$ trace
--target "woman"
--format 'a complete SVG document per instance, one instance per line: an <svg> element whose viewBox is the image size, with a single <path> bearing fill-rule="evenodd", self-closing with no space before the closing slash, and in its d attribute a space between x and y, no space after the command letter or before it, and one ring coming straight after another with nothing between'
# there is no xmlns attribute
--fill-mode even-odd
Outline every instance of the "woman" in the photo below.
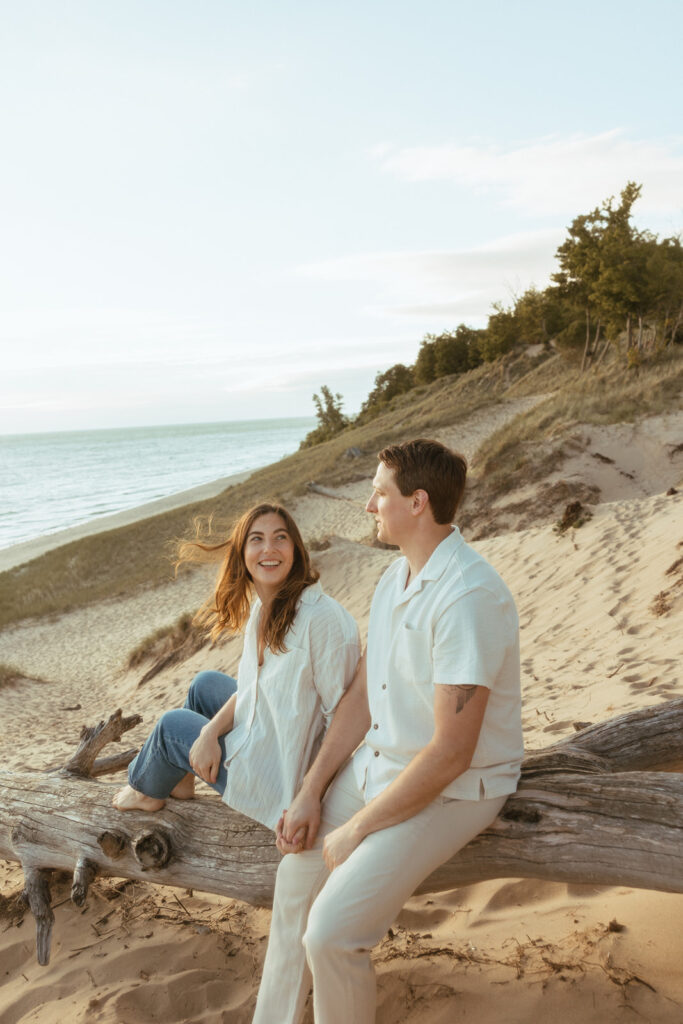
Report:
<svg viewBox="0 0 683 1024"><path fill-rule="evenodd" d="M359 657L359 636L355 621L341 605L323 593L296 524L284 507L263 503L246 512L236 524L228 541L215 547L193 546L202 551L226 551L209 618L214 622L212 635L240 630L246 624L244 647L236 681L220 672L200 672L193 681L183 708L164 713L128 770L129 784L117 793L112 803L120 810L159 810L168 796L184 799L194 796L195 775L213 787L230 806L274 830L284 808L290 804L317 749L326 724L353 676Z"/></svg>

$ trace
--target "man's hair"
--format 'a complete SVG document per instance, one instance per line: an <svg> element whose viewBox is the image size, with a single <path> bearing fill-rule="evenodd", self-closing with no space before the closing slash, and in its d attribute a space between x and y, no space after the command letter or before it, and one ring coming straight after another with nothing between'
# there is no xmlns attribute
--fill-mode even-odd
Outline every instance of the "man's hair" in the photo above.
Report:
<svg viewBox="0 0 683 1024"><path fill-rule="evenodd" d="M466 459L439 442L427 439L417 439L385 447L378 455L378 459L388 468L393 470L400 493L407 497L420 488L428 493L433 518L438 525L450 524L464 493L467 469Z"/></svg>

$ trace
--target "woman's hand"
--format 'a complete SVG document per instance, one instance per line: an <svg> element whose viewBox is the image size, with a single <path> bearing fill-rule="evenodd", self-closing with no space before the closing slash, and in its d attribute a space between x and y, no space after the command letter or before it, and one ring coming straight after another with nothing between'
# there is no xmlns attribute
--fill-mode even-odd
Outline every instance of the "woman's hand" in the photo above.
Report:
<svg viewBox="0 0 683 1024"><path fill-rule="evenodd" d="M290 853L300 853L304 848L306 836L306 827L301 827L295 832L291 841L286 839L284 833L287 811L285 810L278 822L276 828L276 846L280 853L284 855Z"/></svg>
<svg viewBox="0 0 683 1024"><path fill-rule="evenodd" d="M328 869L331 872L345 861L357 847L365 836L352 817L348 822L329 833L325 838L323 844L323 858Z"/></svg>
<svg viewBox="0 0 683 1024"><path fill-rule="evenodd" d="M215 783L219 772L222 756L222 750L214 731L202 729L198 737L193 744L189 753L189 762L192 769L199 778L208 783Z"/></svg>
<svg viewBox="0 0 683 1024"><path fill-rule="evenodd" d="M310 794L304 786L293 800L288 809L284 811L276 830L276 845L282 854L299 852L303 849L310 850L313 846L319 828L321 813L321 803L319 798Z"/></svg>

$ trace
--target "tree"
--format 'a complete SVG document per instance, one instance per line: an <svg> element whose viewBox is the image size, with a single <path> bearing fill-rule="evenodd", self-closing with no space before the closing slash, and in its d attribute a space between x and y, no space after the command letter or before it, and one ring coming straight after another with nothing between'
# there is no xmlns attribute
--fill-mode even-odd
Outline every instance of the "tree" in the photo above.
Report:
<svg viewBox="0 0 683 1024"><path fill-rule="evenodd" d="M516 318L514 309L505 308L501 303L494 303L493 308L494 312L490 314L487 326L480 343L480 350L484 361L490 362L512 350L520 341L519 325Z"/></svg>
<svg viewBox="0 0 683 1024"><path fill-rule="evenodd" d="M414 386L413 369L402 363L398 363L383 372L377 374L375 378L375 386L362 405L358 417L358 422L362 423L377 416L391 401L395 397L410 390Z"/></svg>
<svg viewBox="0 0 683 1024"><path fill-rule="evenodd" d="M435 344L436 336L431 334L426 334L421 343L415 363L413 367L413 373L416 384L428 384L432 382L436 379L436 359Z"/></svg>
<svg viewBox="0 0 683 1024"><path fill-rule="evenodd" d="M342 412L343 396L339 393L333 394L327 385L321 385L320 395L314 393L313 398L318 426L308 433L300 445L300 449L307 448L323 442L339 433L349 425L349 418Z"/></svg>

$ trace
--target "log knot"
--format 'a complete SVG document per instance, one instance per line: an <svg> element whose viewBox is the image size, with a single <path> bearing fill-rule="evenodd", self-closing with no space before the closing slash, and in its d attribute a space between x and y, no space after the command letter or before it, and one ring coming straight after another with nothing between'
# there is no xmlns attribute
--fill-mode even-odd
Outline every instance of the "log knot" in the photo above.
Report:
<svg viewBox="0 0 683 1024"><path fill-rule="evenodd" d="M112 860L118 860L125 852L128 841L128 837L122 833L113 831L105 831L97 837L98 844L106 857Z"/></svg>
<svg viewBox="0 0 683 1024"><path fill-rule="evenodd" d="M165 867L171 859L173 851L173 846L170 834L165 829L157 828L151 832L146 833L138 838L133 845L133 852L142 870L157 869Z"/></svg>
<svg viewBox="0 0 683 1024"><path fill-rule="evenodd" d="M542 819L542 814L538 807L525 804L520 801L516 801L512 802L508 801L500 815L503 820L533 824L537 823Z"/></svg>

